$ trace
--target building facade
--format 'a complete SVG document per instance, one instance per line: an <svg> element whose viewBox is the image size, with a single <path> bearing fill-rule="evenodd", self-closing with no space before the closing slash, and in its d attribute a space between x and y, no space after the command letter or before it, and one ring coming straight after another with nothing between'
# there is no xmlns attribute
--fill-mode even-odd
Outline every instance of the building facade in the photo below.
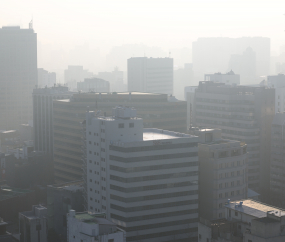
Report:
<svg viewBox="0 0 285 242"><path fill-rule="evenodd" d="M211 220L225 218L224 206L228 201L228 199L236 200L247 198L247 177L246 173L247 163L246 144L237 141L222 139L221 136L221 130L215 129L192 129L190 133L199 137L198 153L199 159L199 201L200 199L199 208L199 216L203 218Z"/></svg>
<svg viewBox="0 0 285 242"><path fill-rule="evenodd" d="M110 84L109 82L102 79L96 78L85 78L83 82L77 82L77 89L78 91L89 92L110 92Z"/></svg>
<svg viewBox="0 0 285 242"><path fill-rule="evenodd" d="M43 242L47 242L47 209L44 207L40 205L33 205L32 210L32 211L23 212L19 213L19 223L20 229L19 227L20 237L20 242L27 242L34 241Z"/></svg>
<svg viewBox="0 0 285 242"><path fill-rule="evenodd" d="M37 86L38 88L51 87L55 85L56 85L56 73L54 72L47 72L49 71L42 69L44 68L38 68L38 82Z"/></svg>
<svg viewBox="0 0 285 242"><path fill-rule="evenodd" d="M127 232L127 241L169 241L178 240L197 241L198 200L198 168L197 137L175 132L157 129L143 129L143 120L136 117L136 109L119 107L113 109L112 117L98 116L93 112L86 112L86 166L85 176L86 188L86 201L88 210L95 212L106 212L107 218L119 225Z"/></svg>
<svg viewBox="0 0 285 242"><path fill-rule="evenodd" d="M275 113L283 113L285 110L285 75L283 74L280 74L272 76L267 76L267 86L275 89Z"/></svg>
<svg viewBox="0 0 285 242"><path fill-rule="evenodd" d="M169 94L173 94L173 58L160 58L135 57L128 59L128 91L144 92L155 93Z"/></svg>
<svg viewBox="0 0 285 242"><path fill-rule="evenodd" d="M241 141L247 144L248 158L248 186L255 191L261 193L265 198L269 198L269 178L271 138L271 126L274 115L274 106L275 94L274 89L263 87L229 86L222 83L206 82L200 82L195 94L195 122L196 126L218 128L222 130L222 138Z"/></svg>
<svg viewBox="0 0 285 242"><path fill-rule="evenodd" d="M33 118L32 98L31 94L33 89L37 83L37 35L33 29L20 29L20 27L2 27L0 30L0 114L0 130L18 129L21 124L26 123Z"/></svg>
<svg viewBox="0 0 285 242"><path fill-rule="evenodd" d="M64 86L55 86L48 88L38 88L33 90L33 115L34 137L34 147L36 151L43 151L49 154L53 154L53 101L60 99L66 99L71 97L72 93L68 91L68 87Z"/></svg>
<svg viewBox="0 0 285 242"><path fill-rule="evenodd" d="M68 242L76 242L80 241L89 242L98 242L96 241L105 242L126 242L125 231L121 230L116 224L110 221L105 218L105 214L99 213L95 214L84 212L80 213L76 213L75 210L70 210L67 216L67 231Z"/></svg>
<svg viewBox="0 0 285 242"><path fill-rule="evenodd" d="M85 120L87 107L91 110L97 112L101 111L102 116L105 112L108 117L112 115L111 111L114 106L121 105L136 107L138 116L143 118L143 124L145 128L157 128L179 132L186 132L186 101L169 102L167 94L133 93L75 93L70 100L58 100L54 101L53 111L54 149L54 158L55 182L60 183L82 179L82 149L81 151L82 127L81 122Z"/></svg>
<svg viewBox="0 0 285 242"><path fill-rule="evenodd" d="M48 229L53 231L58 235L65 241L67 240L67 223L66 225L67 218L66 216L71 209L80 212L84 212L83 185L83 181L82 180L78 181L75 181L67 183L52 185L47 185L47 207Z"/></svg>

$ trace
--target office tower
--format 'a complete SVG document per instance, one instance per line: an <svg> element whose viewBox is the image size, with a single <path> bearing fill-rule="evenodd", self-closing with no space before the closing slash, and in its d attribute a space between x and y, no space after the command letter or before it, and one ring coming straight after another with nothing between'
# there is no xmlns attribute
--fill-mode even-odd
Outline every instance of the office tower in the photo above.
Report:
<svg viewBox="0 0 285 242"><path fill-rule="evenodd" d="M70 100L58 100L54 101L53 111L54 133L54 157L55 183L62 183L68 181L78 180L82 178L82 153L81 146L82 128L81 123L85 118L85 113L88 106L90 110L97 112L101 109L101 114L106 113L107 116L112 116L111 110L114 106L121 105L136 107L137 111L139 117L143 118L145 128L157 128L179 132L186 132L186 101L169 102L167 94L135 93L75 93Z"/></svg>
<svg viewBox="0 0 285 242"><path fill-rule="evenodd" d="M113 115L109 117L105 116L96 116L95 112L86 112L86 128L85 153L85 169L86 197L87 209L91 212L106 212L108 218L122 227L127 233L127 241L177 241L183 239L190 241L197 241L198 197L198 168L197 137L185 134L158 129L143 129L143 119L137 117L135 108L117 107L113 109Z"/></svg>
<svg viewBox="0 0 285 242"><path fill-rule="evenodd" d="M275 89L275 113L283 113L285 110L285 75L283 74L277 74L279 75L268 76L267 79L267 86Z"/></svg>
<svg viewBox="0 0 285 242"><path fill-rule="evenodd" d="M78 91L89 92L110 92L110 84L109 82L102 79L96 78L85 78L83 82L77 82L77 89Z"/></svg>
<svg viewBox="0 0 285 242"><path fill-rule="evenodd" d="M227 85L239 85L240 83L240 76L239 74L235 74L231 69L231 71L224 74L220 73L210 74L205 74L204 79L204 81L211 81L215 82L224 83Z"/></svg>
<svg viewBox="0 0 285 242"><path fill-rule="evenodd" d="M222 83L206 82L200 82L195 94L195 126L218 128L222 130L222 138L241 141L247 143L248 159L248 187L261 194L264 198L268 198L269 190L269 179L270 159L270 143L271 125L274 114L274 104L275 96L274 89L263 87L235 86L229 86Z"/></svg>
<svg viewBox="0 0 285 242"><path fill-rule="evenodd" d="M195 112L194 108L195 108L194 102L195 100L195 91L197 88L197 86L188 86L184 88L184 97L187 103L187 129L188 131L191 126L191 123L193 126L194 120L194 115L193 115Z"/></svg>
<svg viewBox="0 0 285 242"><path fill-rule="evenodd" d="M37 35L33 29L20 29L20 27L2 27L0 30L0 114L0 130L18 129L21 124L26 123L30 120L32 120L33 111L32 106L32 91L37 83Z"/></svg>
<svg viewBox="0 0 285 242"><path fill-rule="evenodd" d="M229 66L228 69L233 69L238 73L240 74L241 78L243 84L251 84L256 83L257 78L256 69L256 54L253 50L252 48L248 47L241 55L237 54L231 55L229 62Z"/></svg>
<svg viewBox="0 0 285 242"><path fill-rule="evenodd" d="M128 91L145 92L156 93L169 94L173 94L173 58L158 58L136 57L137 58L131 57L133 58L128 59Z"/></svg>
<svg viewBox="0 0 285 242"><path fill-rule="evenodd" d="M78 241L91 242L103 241L110 242L126 242L125 231L121 230L116 224L106 219L104 214L99 213L95 214L91 214L87 212L77 212L71 209L67 215L67 219L68 235L67 233L68 242L80 242Z"/></svg>
<svg viewBox="0 0 285 242"><path fill-rule="evenodd" d="M83 66L68 66L68 69L64 70L64 83L67 84L71 91L77 91L77 82L83 82L85 78L90 78L94 76L94 74L93 73L83 69Z"/></svg>
<svg viewBox="0 0 285 242"><path fill-rule="evenodd" d="M73 93L68 91L68 87L64 86L56 86L48 88L38 88L34 89L32 94L33 98L33 115L34 137L34 146L36 151L43 151L50 154L53 154L53 101L59 99L66 99L70 97Z"/></svg>
<svg viewBox="0 0 285 242"><path fill-rule="evenodd" d="M210 220L200 219L199 226L199 242L205 242L236 241L257 242L266 241L270 242L285 241L285 230L279 228L284 228L285 224L285 212L283 209L249 199L245 199L243 200L237 200L233 201L229 200L225 207L226 218L222 219L209 221Z"/></svg>
<svg viewBox="0 0 285 242"><path fill-rule="evenodd" d="M186 63L185 62L183 70L182 68L175 70L174 71L174 94L179 100L183 100L184 98L184 88L187 86L191 85L191 84L193 81L193 67L191 63Z"/></svg>
<svg viewBox="0 0 285 242"><path fill-rule="evenodd" d="M37 85L39 88L50 87L54 86L56 83L56 73L54 72L47 72L49 71L42 69L44 68L38 68L38 83Z"/></svg>
<svg viewBox="0 0 285 242"><path fill-rule="evenodd" d="M20 242L36 241L39 242L47 242L47 216L48 218L47 210L46 208L40 205L33 205L32 210L33 211L20 212L19 214L20 238Z"/></svg>
<svg viewBox="0 0 285 242"><path fill-rule="evenodd" d="M280 207L285 208L285 185L284 181L285 169L284 143L285 137L284 131L285 125L285 113L276 113L273 120L272 124L271 137L271 160L270 175L270 179L271 203L275 205Z"/></svg>
<svg viewBox="0 0 285 242"><path fill-rule="evenodd" d="M247 198L247 178L246 173L247 163L246 144L242 143L239 141L230 140L221 138L221 130L217 129L202 129L192 128L190 133L199 137L198 151L199 163L199 217L201 217L209 220L225 218L224 206L228 201L228 199L234 200L238 200Z"/></svg>
<svg viewBox="0 0 285 242"><path fill-rule="evenodd" d="M204 74L208 73L223 72L229 71L229 61L232 55L242 55L245 50L249 47L255 52L256 56L256 76L267 76L270 71L270 39L263 37L246 37L238 38L216 37L218 38L212 37L214 38L200 38L192 44L192 54L193 70L197 81L202 81ZM236 69L232 69L236 72L240 74ZM249 84L253 84L252 80ZM195 85L195 83L191 85ZM242 75L241 78L242 81Z"/></svg>

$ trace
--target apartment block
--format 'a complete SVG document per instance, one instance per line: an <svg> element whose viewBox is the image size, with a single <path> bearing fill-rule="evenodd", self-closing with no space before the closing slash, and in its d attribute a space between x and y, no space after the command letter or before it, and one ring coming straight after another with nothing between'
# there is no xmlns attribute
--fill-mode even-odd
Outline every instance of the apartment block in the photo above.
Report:
<svg viewBox="0 0 285 242"><path fill-rule="evenodd" d="M195 126L204 127L218 128L222 130L222 138L227 139L236 140L247 144L248 158L248 187L261 194L265 199L269 197L269 172L270 166L271 130L271 126L275 111L274 112L275 94L274 89L263 87L235 86L229 86L222 83L206 82L201 82L195 92Z"/></svg>
<svg viewBox="0 0 285 242"><path fill-rule="evenodd" d="M198 137L186 134L157 129L143 129L143 120L137 117L135 108L115 107L112 116L102 116L90 111L86 113L85 166L86 200L87 209L91 212L105 212L108 218L127 232L127 241L176 241L180 240L191 241L197 241L198 201L198 160L197 145Z"/></svg>
<svg viewBox="0 0 285 242"><path fill-rule="evenodd" d="M62 100L55 100L53 104L53 121L54 143L54 156L55 182L60 183L82 179L82 152L81 148L82 142L82 122L86 117L86 111L89 106L89 110L97 112L101 111L101 115L112 116L112 107L119 105L131 106L136 108L138 117L143 118L143 124L144 128L156 128L179 132L186 132L186 101L169 102L167 94L133 93L76 93L70 99Z"/></svg>
<svg viewBox="0 0 285 242"><path fill-rule="evenodd" d="M236 200L247 198L247 177L246 173L247 163L247 145L238 141L223 139L221 137L221 130L217 129L198 129L192 128L190 133L199 137L198 153L199 159L199 201L200 199L199 208L199 216L203 218L211 220L216 219L220 219L225 217L224 206L228 201L228 199Z"/></svg>

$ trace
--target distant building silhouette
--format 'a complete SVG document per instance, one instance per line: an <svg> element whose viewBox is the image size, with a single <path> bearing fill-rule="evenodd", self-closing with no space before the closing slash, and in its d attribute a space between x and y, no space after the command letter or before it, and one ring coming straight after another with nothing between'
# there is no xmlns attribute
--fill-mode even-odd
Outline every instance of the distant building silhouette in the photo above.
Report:
<svg viewBox="0 0 285 242"><path fill-rule="evenodd" d="M224 74L220 73L209 74L205 74L204 79L204 81L211 81L215 82L224 83L227 85L240 85L240 76L239 74L235 74L232 70Z"/></svg>
<svg viewBox="0 0 285 242"><path fill-rule="evenodd" d="M44 68L38 68L38 86L39 88L50 87L54 86L56 83L56 73L54 72L47 72L49 71L42 69Z"/></svg>
<svg viewBox="0 0 285 242"><path fill-rule="evenodd" d="M169 94L173 94L173 58L156 58L138 57L128 59L128 91L144 92L157 93Z"/></svg>
<svg viewBox="0 0 285 242"><path fill-rule="evenodd" d="M32 120L32 98L31 94L33 89L37 83L37 35L33 29L20 29L20 27L2 27L0 30L0 129L18 129L21 124L26 123L30 120Z"/></svg>
<svg viewBox="0 0 285 242"><path fill-rule="evenodd" d="M85 78L83 82L77 82L77 89L78 91L89 92L110 92L110 83L107 81L102 79L96 78Z"/></svg>

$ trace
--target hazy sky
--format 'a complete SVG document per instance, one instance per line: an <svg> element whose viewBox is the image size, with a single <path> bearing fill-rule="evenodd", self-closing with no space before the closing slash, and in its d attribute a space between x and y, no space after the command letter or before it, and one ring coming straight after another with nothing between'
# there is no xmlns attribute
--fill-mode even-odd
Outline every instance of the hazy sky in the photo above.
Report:
<svg viewBox="0 0 285 242"><path fill-rule="evenodd" d="M263 36L272 38L272 50L278 50L281 45L285 44L285 0L223 0L170 0L99 0L50 0L46 1L36 0L1 0L0 15L0 26L7 25L19 25L24 28L28 28L28 23L33 15L35 30L38 34L38 40L43 44L49 44L67 49L71 48L77 44L89 43L93 48L100 48L107 52L112 46L130 43L141 43L152 46L159 46L165 49L185 47L191 47L191 42L200 37L220 37Z"/></svg>

